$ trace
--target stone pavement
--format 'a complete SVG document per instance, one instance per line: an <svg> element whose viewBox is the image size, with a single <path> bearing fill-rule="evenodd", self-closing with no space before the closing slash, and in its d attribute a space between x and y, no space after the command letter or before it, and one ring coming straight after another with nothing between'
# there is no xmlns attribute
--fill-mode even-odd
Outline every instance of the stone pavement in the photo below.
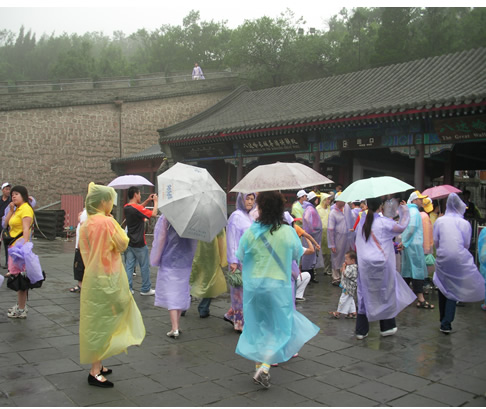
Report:
<svg viewBox="0 0 486 409"><path fill-rule="evenodd" d="M114 371L110 378L116 385L112 390L88 386L87 379L89 365L80 365L78 338L79 294L70 294L67 289L74 284L72 269L74 242L61 240L34 240L35 249L47 274L47 280L42 288L30 292L28 304L30 309L26 320L12 320L6 317L7 308L15 304L17 295L3 285L0 292L0 406L305 406L486 406L486 314L476 303L457 308L454 331L449 337L439 332L438 311L419 310L413 304L398 316L398 333L393 337L380 338L378 323L372 323L369 337L361 341L354 338L354 319L331 319L327 312L336 308L340 289L330 285L329 278L319 274L319 284L310 285L305 294L307 301L298 305L298 309L321 328L321 332L301 349L299 356L271 370L272 386L268 391L253 383L254 364L234 354L238 335L222 317L229 305L228 293L213 300L210 318L200 319L194 302L181 323L183 333L177 341L165 336L170 327L168 311L153 306L153 297L134 295L144 318L147 334L141 347L130 347L128 353L109 358L103 363ZM139 291L141 280L139 273L134 280L134 288ZM427 299L437 305L437 293ZM152 268L152 283L155 283L156 269Z"/></svg>

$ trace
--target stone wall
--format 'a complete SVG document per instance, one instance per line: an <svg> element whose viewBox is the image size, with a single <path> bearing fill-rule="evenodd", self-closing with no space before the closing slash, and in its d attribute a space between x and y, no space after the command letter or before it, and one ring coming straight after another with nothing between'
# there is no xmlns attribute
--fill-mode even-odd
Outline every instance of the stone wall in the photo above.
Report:
<svg viewBox="0 0 486 409"><path fill-rule="evenodd" d="M21 95L26 99L19 100L20 95L0 96L0 182L9 181L12 185L19 184L25 185L38 202L38 207L46 206L60 200L61 194L85 194L89 181L108 183L116 176L111 170L110 160L136 153L158 142L157 129L169 126L189 118L210 107L228 95L235 88L228 85L210 87L209 81L200 86L204 81L191 82L193 94L185 83L182 88L161 89L155 90L147 86L145 94L138 88L135 96L126 91L124 98L110 93L116 90L93 90L92 104L84 91L69 91L69 99L65 93L57 99L52 96L55 92L35 93Z"/></svg>

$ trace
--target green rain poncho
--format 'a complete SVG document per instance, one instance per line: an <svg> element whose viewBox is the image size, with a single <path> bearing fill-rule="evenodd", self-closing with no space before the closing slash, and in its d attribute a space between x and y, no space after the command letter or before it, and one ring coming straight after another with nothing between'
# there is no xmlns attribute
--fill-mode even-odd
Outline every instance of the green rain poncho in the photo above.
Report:
<svg viewBox="0 0 486 409"><path fill-rule="evenodd" d="M110 214L116 194L113 188L97 185L90 183L86 200L86 208L88 215L88 220L81 225L80 232L80 240L79 245L85 268L81 295L80 318L80 363L85 364L96 362L125 351L130 345L140 345L145 336L145 329L140 312L129 290L127 275L123 265L120 253L127 248L129 240L125 232Z"/></svg>
<svg viewBox="0 0 486 409"><path fill-rule="evenodd" d="M226 282L222 268L227 267L226 240L226 236L224 228L210 243L199 241L192 265L192 269L190 281L191 289L191 295L200 298L213 298L227 291L227 287Z"/></svg>

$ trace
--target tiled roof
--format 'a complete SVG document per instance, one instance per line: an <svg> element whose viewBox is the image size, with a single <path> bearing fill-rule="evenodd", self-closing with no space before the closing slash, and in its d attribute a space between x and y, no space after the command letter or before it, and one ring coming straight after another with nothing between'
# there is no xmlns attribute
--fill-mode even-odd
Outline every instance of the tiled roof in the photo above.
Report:
<svg viewBox="0 0 486 409"><path fill-rule="evenodd" d="M167 128L159 129L162 142L193 141L200 139L220 140L238 138L238 134L246 134L266 131L271 133L273 128L290 128L314 129L329 126L335 126L336 122L366 118L373 118L401 114L414 115L459 105L484 104L486 100L486 47L462 52L418 60L283 86L254 91L242 86L211 108L188 120Z"/></svg>
<svg viewBox="0 0 486 409"><path fill-rule="evenodd" d="M111 160L111 163L124 162L129 161L142 160L146 160L160 158L164 158L166 155L161 150L160 144L156 144L140 152L121 158Z"/></svg>

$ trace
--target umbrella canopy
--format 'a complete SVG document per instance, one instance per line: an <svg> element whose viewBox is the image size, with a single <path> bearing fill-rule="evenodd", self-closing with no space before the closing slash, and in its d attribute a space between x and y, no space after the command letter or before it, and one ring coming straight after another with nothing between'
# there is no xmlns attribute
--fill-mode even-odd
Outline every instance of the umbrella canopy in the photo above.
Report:
<svg viewBox="0 0 486 409"><path fill-rule="evenodd" d="M373 198L404 191L411 189L414 189L414 187L396 178L389 176L385 176L381 177L373 177L356 181L347 187L337 199L337 200L347 202L355 201L363 199Z"/></svg>
<svg viewBox="0 0 486 409"><path fill-rule="evenodd" d="M310 186L315 186L325 184L333 183L333 181L322 175L311 168L300 163L292 163L276 162L275 164L263 165L258 166L247 174L230 192L250 193L267 191L301 189Z"/></svg>
<svg viewBox="0 0 486 409"><path fill-rule="evenodd" d="M426 189L422 194L422 195L426 195L431 199L442 199L447 197L451 193L463 193L458 189L453 186L449 185L439 185L441 186L437 186L430 188Z"/></svg>
<svg viewBox="0 0 486 409"><path fill-rule="evenodd" d="M144 185L149 186L155 186L149 181L144 177L137 175L124 175L116 178L108 184L108 186L117 189L127 189L133 186L140 186Z"/></svg>
<svg viewBox="0 0 486 409"><path fill-rule="evenodd" d="M158 208L174 228L180 237L194 239L209 242L224 228L227 222L227 215L226 194L206 169L179 163L177 163L172 167L158 176L158 193L159 197Z"/></svg>

